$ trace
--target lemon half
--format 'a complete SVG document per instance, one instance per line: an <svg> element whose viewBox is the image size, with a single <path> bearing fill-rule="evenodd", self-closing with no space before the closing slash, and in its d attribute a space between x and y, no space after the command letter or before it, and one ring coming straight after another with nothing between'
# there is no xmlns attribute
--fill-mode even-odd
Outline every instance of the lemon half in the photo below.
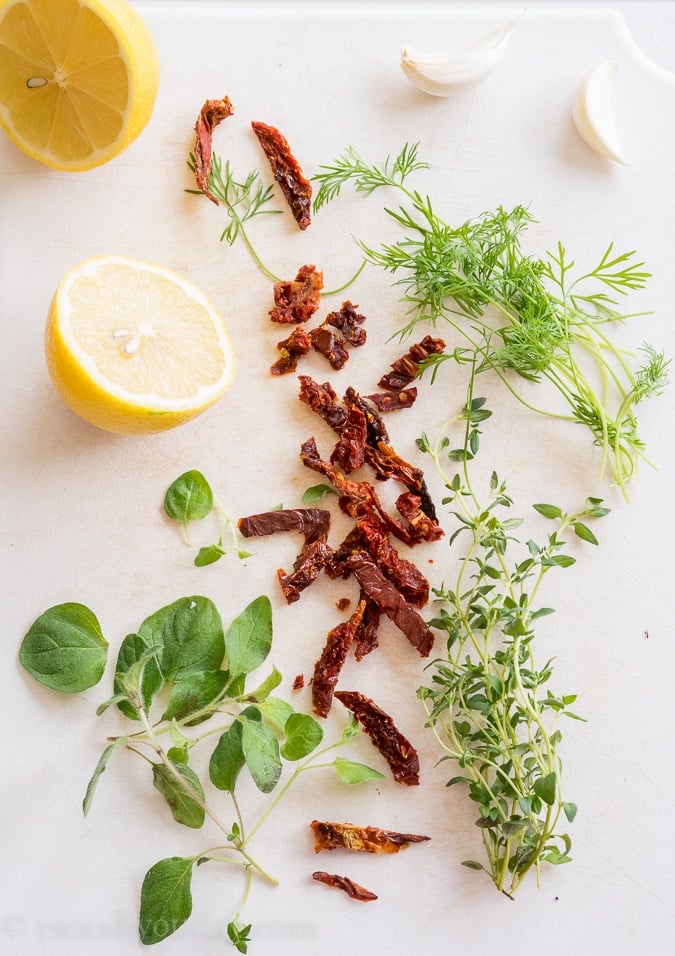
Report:
<svg viewBox="0 0 675 956"><path fill-rule="evenodd" d="M126 148L147 125L153 110L159 83L159 65L152 38L141 16L123 0L0 0L0 124L18 147L38 161L64 171L82 171L103 164Z"/></svg>
<svg viewBox="0 0 675 956"><path fill-rule="evenodd" d="M230 385L235 371L235 357L223 319L204 294L186 279L160 266L118 256L103 256L83 261L63 276L53 297L46 326L45 347L48 372L67 405L85 420L107 431L129 434L142 434L166 430L192 419L214 403Z"/></svg>

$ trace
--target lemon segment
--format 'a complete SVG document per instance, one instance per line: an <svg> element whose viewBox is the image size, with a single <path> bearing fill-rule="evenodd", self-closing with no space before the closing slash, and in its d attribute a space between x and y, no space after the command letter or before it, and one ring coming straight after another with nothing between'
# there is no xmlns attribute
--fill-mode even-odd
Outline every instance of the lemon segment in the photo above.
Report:
<svg viewBox="0 0 675 956"><path fill-rule="evenodd" d="M45 348L48 372L67 405L84 419L101 428L118 433L139 434L166 430L196 417L218 399L231 383L235 369L235 355L222 318L203 293L181 276L159 266L115 255L86 260L67 273L59 284L50 307L45 336Z"/></svg>
<svg viewBox="0 0 675 956"><path fill-rule="evenodd" d="M105 163L129 145L147 125L153 110L159 83L159 66L153 40L141 16L123 0L0 0L0 125L19 148L42 163L64 171L83 171Z"/></svg>

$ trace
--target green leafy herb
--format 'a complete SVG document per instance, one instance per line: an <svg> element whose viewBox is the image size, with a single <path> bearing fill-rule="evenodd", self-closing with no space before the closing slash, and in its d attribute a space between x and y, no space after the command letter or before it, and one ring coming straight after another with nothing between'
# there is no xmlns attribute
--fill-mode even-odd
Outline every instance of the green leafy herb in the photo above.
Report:
<svg viewBox="0 0 675 956"><path fill-rule="evenodd" d="M87 786L82 805L84 814L90 811L97 786L114 753L121 750L139 757L151 768L152 784L165 800L175 822L196 831L208 820L222 835L222 845L207 847L193 857L172 857L159 861L147 872L141 892L140 935L143 942L151 945L171 935L189 918L192 908L191 885L193 866L212 861L238 865L245 878L245 902L254 874L271 883L277 882L250 853L251 840L298 778L310 770L333 766L324 755L350 742L359 729L351 719L339 740L322 746L323 730L314 717L296 712L286 700L270 695L283 679L275 666L251 691L246 689L247 676L267 660L272 644L272 610L268 597L258 597L233 619L224 634L220 614L209 598L194 596L177 600L144 619L137 631L124 638L118 654L113 693L95 711L100 715L116 704L123 715L137 723L135 730L108 739ZM48 664L52 685L70 691L91 676L90 643L105 657L105 646L93 613L79 605L64 605L44 613L24 643L26 660L48 637L53 655ZM197 772L189 765L195 746L217 740L209 760L209 781L217 791L229 794L234 821L225 821L215 808ZM245 768L262 794L270 795L267 804L250 826L245 818L235 792L240 775ZM239 921L241 909L229 923L228 935L237 950L246 953L252 927ZM161 717L151 712L161 700ZM36 677L43 679L44 667L36 667ZM201 729L217 717L218 725ZM278 786L286 767L288 779ZM369 773L361 773L360 780L371 779Z"/></svg>
<svg viewBox="0 0 675 956"><path fill-rule="evenodd" d="M79 693L99 683L105 669L108 644L102 633L96 616L84 605L76 603L65 603L53 607L42 613L31 626L22 642L19 655L20 663L36 680L52 689L68 694Z"/></svg>
<svg viewBox="0 0 675 956"><path fill-rule="evenodd" d="M410 317L401 335L410 334L419 323L447 323L465 344L426 362L435 372L443 362L471 363L478 372L492 370L516 399L539 413L580 423L590 430L594 443L601 448L601 465L609 464L614 478L623 490L644 456L644 444L638 433L635 406L646 397L659 394L666 386L669 361L649 344L642 345L643 361L637 367L610 341L611 324L636 316L619 310L619 298L644 287L649 275L632 252L617 254L611 243L592 270L576 270L563 245L539 258L526 254L520 240L535 218L521 205L508 210L501 207L454 228L437 215L429 198L403 184L408 176L425 165L418 160L417 145L405 145L398 157L379 166L366 164L352 148L314 177L320 185L313 204L317 210L338 195L345 184L351 182L359 193L370 193L381 187L392 188L404 196L402 205L384 210L404 231L403 239L376 249L360 244L369 262L396 276ZM536 407L514 389L511 372L533 381L547 380L559 394L568 411ZM598 389L591 366L602 385Z"/></svg>
<svg viewBox="0 0 675 956"><path fill-rule="evenodd" d="M190 521L201 520L208 516L212 511L214 503L213 495L210 485L202 473L196 470L190 470L179 476L170 486L165 494L164 509L168 517L183 524L186 540L189 544L189 537L188 526Z"/></svg>
<svg viewBox="0 0 675 956"><path fill-rule="evenodd" d="M335 757L333 764L336 775L341 782L351 785L356 784L370 780L383 779L385 775L382 773L364 764L352 761L342 757Z"/></svg>
<svg viewBox="0 0 675 956"><path fill-rule="evenodd" d="M328 495L331 494L336 495L337 493L334 488L326 484L322 483L310 487L305 491L302 497L302 502L305 504L312 504L322 500Z"/></svg>
<svg viewBox="0 0 675 956"><path fill-rule="evenodd" d="M448 491L445 503L451 505L459 526L454 536L466 544L453 581L436 589L437 616L429 623L446 636L446 650L432 664L431 684L418 690L431 727L447 759L455 761L461 772L448 781L448 786L463 785L479 811L477 822L487 857L487 866L470 859L464 865L488 872L498 889L511 896L532 868L538 875L541 862L561 864L569 861L570 837L557 829L562 816L572 822L577 806L562 799L559 720L579 718L572 708L576 696L556 694L547 687L554 671L551 660L537 666L534 652L536 620L554 611L537 603L541 583L552 568L567 568L576 560L566 552L568 531L595 545L598 541L586 523L607 513L600 499L588 498L581 512L569 514L556 504L536 503L533 510L556 526L541 543L519 540L514 533L523 521L507 515L512 503L504 483L493 471L485 499L478 499L470 478L470 465L477 443L470 440L478 425L477 412L485 412L484 400L474 398L475 373L472 367L466 406L456 420L463 432L462 455L454 454L445 434L433 444L423 435L417 445L432 457ZM459 471L449 475L447 462L461 462Z"/></svg>

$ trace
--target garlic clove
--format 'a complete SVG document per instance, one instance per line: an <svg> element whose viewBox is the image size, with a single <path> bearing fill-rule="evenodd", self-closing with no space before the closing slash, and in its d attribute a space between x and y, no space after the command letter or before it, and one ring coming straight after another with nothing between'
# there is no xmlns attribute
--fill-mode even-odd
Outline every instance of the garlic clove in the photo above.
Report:
<svg viewBox="0 0 675 956"><path fill-rule="evenodd" d="M617 68L613 61L603 61L591 70L582 82L577 93L573 109L573 119L577 130L584 141L599 154L620 164L626 164L616 128L613 103L614 99L614 86Z"/></svg>
<svg viewBox="0 0 675 956"><path fill-rule="evenodd" d="M448 96L480 80L492 70L505 52L514 22L506 26L490 32L466 47L426 53L421 53L410 47L403 48L401 56L401 65L405 74L417 88L429 94L441 97Z"/></svg>

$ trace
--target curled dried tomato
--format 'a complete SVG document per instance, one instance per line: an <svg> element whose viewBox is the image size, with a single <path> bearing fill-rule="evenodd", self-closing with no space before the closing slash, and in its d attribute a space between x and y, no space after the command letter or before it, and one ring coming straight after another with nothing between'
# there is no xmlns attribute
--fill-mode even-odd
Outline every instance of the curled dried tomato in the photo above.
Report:
<svg viewBox="0 0 675 956"><path fill-rule="evenodd" d="M382 413L411 407L416 400L418 392L415 386L395 392L375 393L369 395L363 396L364 400L370 402Z"/></svg>
<svg viewBox="0 0 675 956"><path fill-rule="evenodd" d="M338 888L344 891L352 898L363 902L372 901L378 899L377 895L366 889L349 878L335 874L330 874L323 871L317 871L312 874L312 878L316 881L332 887Z"/></svg>
<svg viewBox="0 0 675 956"><path fill-rule="evenodd" d="M365 601L365 607L362 619L356 632L353 643L355 659L360 662L364 657L378 646L378 632L381 615L378 605L361 590L359 599Z"/></svg>
<svg viewBox="0 0 675 956"><path fill-rule="evenodd" d="M412 345L407 354L398 359L391 364L392 371L382 376L378 383L379 388L397 392L404 388L414 380L418 373L421 365L430 355L443 353L445 346L445 342L428 335L420 342Z"/></svg>
<svg viewBox="0 0 675 956"><path fill-rule="evenodd" d="M429 841L429 836L402 833L382 829L370 826L360 827L347 823L320 822L314 819L310 825L314 834L314 850L316 854L324 850L344 849L359 852L396 854L411 844Z"/></svg>
<svg viewBox="0 0 675 956"><path fill-rule="evenodd" d="M251 125L270 164L275 180L279 185L301 230L305 230L311 223L311 209L312 187L304 175L301 167L292 152L286 138L277 128L261 122L253 121Z"/></svg>
<svg viewBox="0 0 675 956"><path fill-rule="evenodd" d="M297 324L305 322L317 311L320 303L320 294L323 287L323 273L313 265L303 265L298 271L294 280L282 280L274 285L274 306L270 313L271 321L282 324Z"/></svg>
<svg viewBox="0 0 675 956"><path fill-rule="evenodd" d="M311 347L311 341L304 329L296 327L289 337L279 342L276 347L280 352L280 358L271 366L270 371L273 375L281 375L293 372L297 369L299 359L308 353Z"/></svg>
<svg viewBox="0 0 675 956"><path fill-rule="evenodd" d="M354 612L347 621L340 624L330 630L322 653L315 665L312 683L312 701L314 712L321 717L327 717L332 703L333 692L350 648L362 619L366 602L361 601Z"/></svg>
<svg viewBox="0 0 675 956"><path fill-rule="evenodd" d="M219 200L210 191L210 181L213 132L216 126L235 111L227 95L220 100L212 99L206 100L201 109L195 125L196 140L194 152L195 171L195 177L198 188L214 203L219 206Z"/></svg>
<svg viewBox="0 0 675 956"><path fill-rule="evenodd" d="M349 354L343 337L337 334L324 324L310 331L310 338L312 347L326 358L334 369L338 370L343 368L349 358Z"/></svg>
<svg viewBox="0 0 675 956"><path fill-rule="evenodd" d="M357 719L375 746L386 759L396 781L410 785L419 785L419 760L415 748L396 727L391 717L369 698L359 692L345 691L337 691L333 694Z"/></svg>
<svg viewBox="0 0 675 956"><path fill-rule="evenodd" d="M330 462L340 467L347 474L362 466L365 459L365 451L367 435L367 424L364 414L361 409L356 406L351 406L348 411L346 420L339 430L339 438L331 454Z"/></svg>
<svg viewBox="0 0 675 956"><path fill-rule="evenodd" d="M326 422L334 430L339 431L347 421L347 411L338 401L337 394L328 381L320 385L308 376L302 375L298 377L300 384L299 399Z"/></svg>
<svg viewBox="0 0 675 956"><path fill-rule="evenodd" d="M354 347L359 347L365 343L367 336L366 330L362 327L365 320L365 316L356 312L356 307L348 300L343 302L340 310L329 313L325 320L325 324L338 329L349 344Z"/></svg>

